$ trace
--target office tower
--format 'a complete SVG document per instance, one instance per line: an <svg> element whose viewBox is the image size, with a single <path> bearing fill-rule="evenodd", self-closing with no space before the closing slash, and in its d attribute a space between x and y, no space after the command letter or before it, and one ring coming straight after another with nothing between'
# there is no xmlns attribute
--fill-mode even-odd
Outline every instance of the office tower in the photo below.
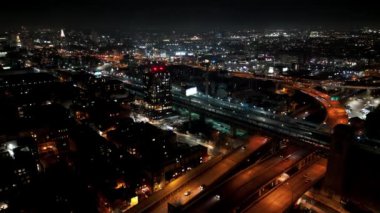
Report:
<svg viewBox="0 0 380 213"><path fill-rule="evenodd" d="M150 117L154 119L157 119L167 114L169 114L172 108L171 103L171 91L170 74L164 65L159 63L155 63L148 66L144 71L144 82L145 104L146 108Z"/></svg>

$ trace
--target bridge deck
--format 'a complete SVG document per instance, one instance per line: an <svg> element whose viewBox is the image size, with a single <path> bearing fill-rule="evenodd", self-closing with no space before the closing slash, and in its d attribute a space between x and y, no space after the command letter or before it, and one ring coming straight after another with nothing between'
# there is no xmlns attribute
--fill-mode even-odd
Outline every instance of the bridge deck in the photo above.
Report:
<svg viewBox="0 0 380 213"><path fill-rule="evenodd" d="M269 138L260 136L253 136L250 140L245 150L237 149L224 157L216 163L206 169L198 168L193 169L190 173L183 176L167 185L164 189L156 193L138 205L130 209L128 212L167 212L167 203L186 202L187 199L190 199L200 192L200 185L204 184L206 185L210 185L221 178L225 174L232 170L256 151L269 141ZM183 196L186 191L190 191L189 196Z"/></svg>
<svg viewBox="0 0 380 213"><path fill-rule="evenodd" d="M246 209L245 208L244 212L251 213L261 212L272 213L276 213L283 212L287 209L313 185L318 181L325 175L327 163L327 159L321 159L305 169L300 172L266 196ZM310 179L310 181L306 181L306 179ZM307 175L308 177L303 176Z"/></svg>
<svg viewBox="0 0 380 213"><path fill-rule="evenodd" d="M220 185L214 190L210 191L207 195L192 203L184 210L187 212L232 212L237 207L241 205L251 195L258 191L262 187L269 183L294 166L300 161L312 153L312 149L307 149L299 147L290 147L286 152L287 157L281 157L280 154L272 157L256 165L254 165L240 172L225 182ZM215 200L215 195L219 195L221 197L220 201Z"/></svg>

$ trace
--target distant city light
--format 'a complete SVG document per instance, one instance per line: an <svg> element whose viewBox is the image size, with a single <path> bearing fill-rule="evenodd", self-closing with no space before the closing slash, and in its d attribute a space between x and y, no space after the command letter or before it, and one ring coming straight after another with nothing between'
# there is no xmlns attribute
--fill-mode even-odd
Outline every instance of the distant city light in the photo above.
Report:
<svg viewBox="0 0 380 213"><path fill-rule="evenodd" d="M175 56L185 56L186 54L186 52L184 51L177 51L176 53L175 51Z"/></svg>
<svg viewBox="0 0 380 213"><path fill-rule="evenodd" d="M273 74L274 72L274 67L269 67L268 72L269 74Z"/></svg>
<svg viewBox="0 0 380 213"><path fill-rule="evenodd" d="M0 58L4 57L9 53L6 52L0 52Z"/></svg>

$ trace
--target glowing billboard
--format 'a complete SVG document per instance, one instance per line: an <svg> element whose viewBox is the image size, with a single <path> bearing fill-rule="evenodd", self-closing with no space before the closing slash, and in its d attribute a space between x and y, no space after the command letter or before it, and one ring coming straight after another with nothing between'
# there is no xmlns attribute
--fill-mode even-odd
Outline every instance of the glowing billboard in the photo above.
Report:
<svg viewBox="0 0 380 213"><path fill-rule="evenodd" d="M193 88L186 89L186 96L191 96L197 94L197 87L191 87Z"/></svg>

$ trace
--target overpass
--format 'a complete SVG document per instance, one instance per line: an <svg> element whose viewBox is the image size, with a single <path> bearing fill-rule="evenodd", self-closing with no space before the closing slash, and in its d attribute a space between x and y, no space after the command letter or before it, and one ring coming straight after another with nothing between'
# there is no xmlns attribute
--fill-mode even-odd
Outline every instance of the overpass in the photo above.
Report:
<svg viewBox="0 0 380 213"><path fill-rule="evenodd" d="M210 186L206 192L190 201L177 207L177 210L181 212L233 212L238 211L249 204L253 201L265 196L268 191L281 183L286 173L301 169L317 157L313 148L307 147L291 146L266 160L251 166L233 176L227 180L216 186ZM218 200L215 196L219 196Z"/></svg>
<svg viewBox="0 0 380 213"><path fill-rule="evenodd" d="M337 125L340 124L347 124L348 122L348 116L346 112L344 107L338 102L340 101L333 101L330 96L317 90L305 87L298 87L298 88L301 92L310 96L317 100L326 109L327 115L324 121L329 128L332 129Z"/></svg>
<svg viewBox="0 0 380 213"><path fill-rule="evenodd" d="M197 95L190 97L185 97L174 92L173 95L173 101L175 105L188 109L191 111L201 113L227 123L246 128L250 130L259 128L268 132L290 136L319 146L327 147L329 143L329 133L320 125L318 125L280 115L276 115L271 112L244 107L239 104L230 103L226 101L220 100L202 95Z"/></svg>
<svg viewBox="0 0 380 213"><path fill-rule="evenodd" d="M277 82L286 84L293 88L298 90L305 94L310 96L317 100L327 111L327 115L324 122L330 130L334 128L337 124L348 124L348 117L344 107L337 101L332 101L330 96L317 90L312 88L317 85L323 86L323 81L307 80L301 79L298 81L293 79L289 77L279 77L257 76L253 75L249 73L233 73L232 75L236 77L248 78L252 79ZM342 82L335 82L335 85L343 85L339 88L349 88L349 86L344 86Z"/></svg>
<svg viewBox="0 0 380 213"><path fill-rule="evenodd" d="M259 212L274 213L284 212L288 209L307 191L322 178L323 178L326 172L327 163L327 159L320 159L312 164L306 168L302 170L286 181L274 190L264 197L253 203L242 211L248 213L255 213Z"/></svg>
<svg viewBox="0 0 380 213"><path fill-rule="evenodd" d="M266 137L256 135L256 136L251 137L247 145L244 149L240 148L233 151L228 154L211 159L210 161L194 169L170 183L161 190L141 202L136 206L129 209L128 212L134 213L147 212L168 212L168 207L167 203L172 203L178 201L178 199L190 199L195 196L200 192L200 186L203 184L210 185L223 178L256 153L256 154L267 144L269 144L270 139ZM189 193L188 196L184 197L184 193Z"/></svg>
<svg viewBox="0 0 380 213"><path fill-rule="evenodd" d="M359 90L378 90L380 89L379 85L374 84L368 85L350 85L343 81L329 80L315 80L311 79L295 78L284 76L273 76L255 75L251 73L241 72L231 72L230 75L231 76L243 78L260 80L267 81L271 81L279 83L284 83L293 85L295 83L293 82L298 82L305 86L314 87L318 86L325 87L344 89Z"/></svg>
<svg viewBox="0 0 380 213"><path fill-rule="evenodd" d="M302 120L298 120L287 116L275 114L274 112L264 110L255 106L251 107L244 106L239 103L234 103L230 101L220 99L199 93L190 97L185 96L178 87L172 85L173 104L190 110L196 112L209 116L233 125L242 127L250 130L258 128L272 133L276 133L289 136L320 146L327 148L329 143L330 129L326 129L324 125L319 125ZM143 97L143 87L138 79L134 78L128 78L121 80L126 84L128 88L135 92L136 95Z"/></svg>
<svg viewBox="0 0 380 213"><path fill-rule="evenodd" d="M219 99L204 95L200 93L190 98L181 93L179 88L172 86L173 104L197 112L202 113L227 123L245 128L249 130L254 130L258 128L269 133L275 133L292 137L311 144L328 149L330 141L331 128L324 124L320 125L314 124L303 120L299 120L289 117L275 114L275 113L263 110L259 108L242 106L241 104ZM313 94L315 90L311 91L301 87L303 91L312 95L326 107L332 106L329 112L331 116L329 122L331 126L334 123L345 123L345 114L336 102L330 102L326 96L318 97L318 94ZM141 80L134 78L126 78L124 79L117 79L124 82L126 86L138 96L143 98L143 88ZM359 143L354 143L358 148L373 152L380 154L380 149L374 149L371 144Z"/></svg>

